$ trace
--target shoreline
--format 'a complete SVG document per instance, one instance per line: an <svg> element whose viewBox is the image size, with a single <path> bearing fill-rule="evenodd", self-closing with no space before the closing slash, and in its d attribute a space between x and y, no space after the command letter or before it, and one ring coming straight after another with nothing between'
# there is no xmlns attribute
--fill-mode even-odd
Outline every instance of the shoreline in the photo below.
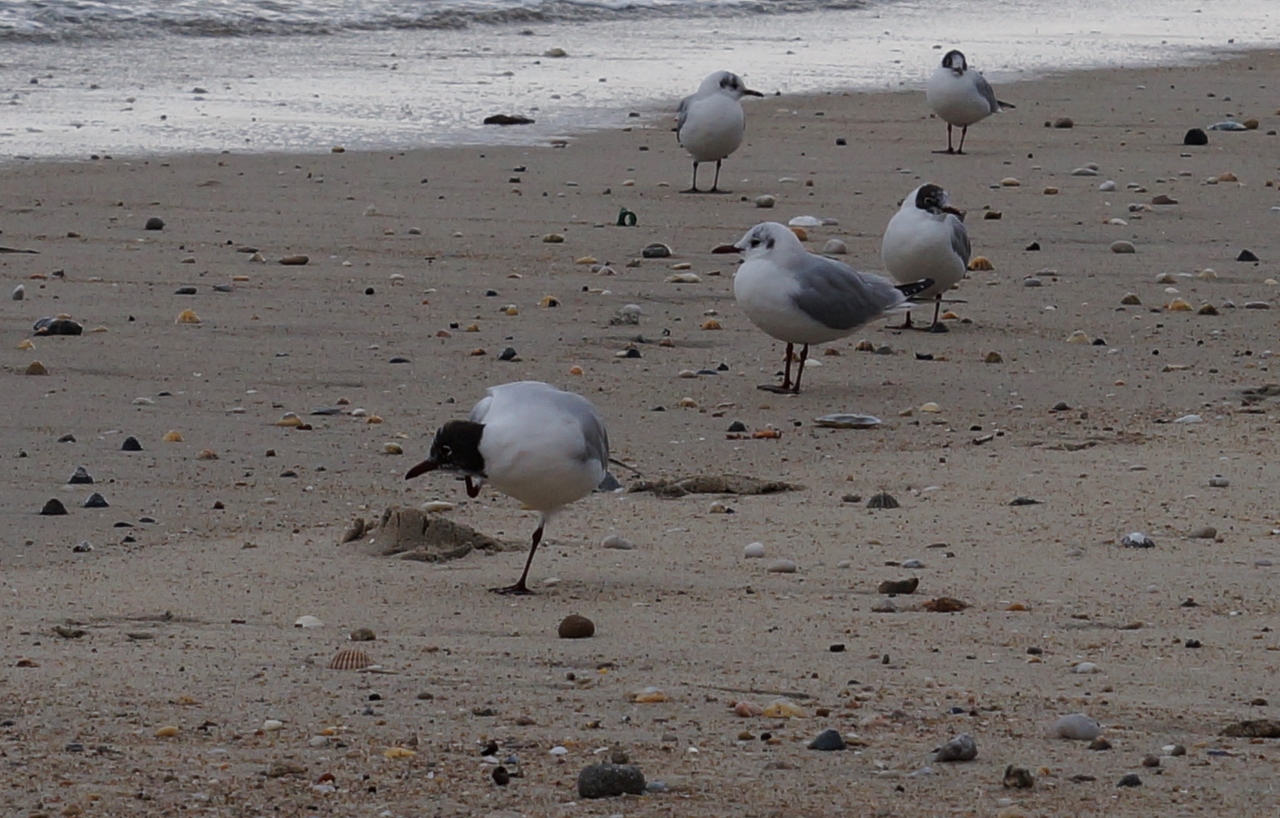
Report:
<svg viewBox="0 0 1280 818"><path fill-rule="evenodd" d="M0 552L9 672L0 688L0 781L19 814L265 813L298 809L415 815L428 800L443 815L825 815L849 801L886 814L1275 814L1273 745L1222 735L1228 724L1274 715L1278 454L1275 399L1243 392L1277 380L1271 365L1280 274L1274 88L1280 50L1200 66L1095 72L996 86L1020 107L972 127L965 157L937 156L946 134L918 92L770 97L748 105L748 139L720 176L732 196L681 196L689 161L661 122L586 134L561 149L505 146L303 155L211 155L7 166L1 244L40 252L0 255L4 284L25 286L25 299L0 301L0 372L14 397L0 428ZM612 453L653 478L730 472L792 483L797 489L770 496L595 494L553 519L530 575L538 596L512 600L485 591L516 577L526 555L517 549L437 563L397 561L336 544L353 519L434 500L454 503L448 518L518 547L537 520L489 488L473 501L448 477L403 480L439 423L464 414L489 385L531 377L587 395L607 417ZM946 335L892 331L881 322L817 350L794 399L757 391L777 371L782 348L748 323L732 300L732 261L709 252L759 222L813 214L839 223L810 231L809 248L840 238L854 267L879 270L879 239L900 198L924 180L942 184L967 215L974 251L994 264L960 283ZM578 801L577 773L619 747L661 788L637 799ZM1102 722L1110 752L1050 736L1057 717L1080 711ZM1216 133L1204 148L1184 148L1181 134L1231 114L1261 119L1257 132ZM327 669L357 627L378 637L359 644L386 673ZM934 761L932 750L962 731L976 738L979 757L961 765ZM85 326L82 336L30 338L34 319L65 312ZM479 752L492 739L524 776L498 787ZM813 420L834 411L876 415L877 429L828 430ZM804 718L735 717L735 703L798 705ZM560 640L556 623L575 612L596 621L594 638ZM837 728L852 746L839 754L806 749L821 729ZM919 577L919 591L885 599L880 582ZM782 433L775 439L730 439L731 422ZM1033 789L1004 787L1007 765L1032 771ZM651 241L669 244L674 257L629 263ZM898 510L868 510L867 498L884 490L900 500ZM969 606L947 615L922 603L945 595ZM1121 547L1129 531L1146 532L1154 549ZM628 303L642 307L639 325L612 321ZM621 206L639 214L637 227L612 226ZM632 541L632 551L601 547L610 533ZM82 508L89 491L101 491L110 508ZM776 558L796 562L795 574L766 570ZM78 465L95 484L65 485ZM764 543L766 560L744 558L751 542ZM68 515L37 514L55 496ZM312 429L278 425L292 411ZM633 701L654 686L668 701ZM1131 773L1145 786L1116 788Z"/></svg>

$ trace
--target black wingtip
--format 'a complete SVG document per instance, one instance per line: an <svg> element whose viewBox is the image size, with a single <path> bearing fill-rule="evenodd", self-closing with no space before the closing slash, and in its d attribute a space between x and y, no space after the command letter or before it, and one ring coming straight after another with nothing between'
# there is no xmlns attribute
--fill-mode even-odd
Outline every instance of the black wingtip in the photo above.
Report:
<svg viewBox="0 0 1280 818"><path fill-rule="evenodd" d="M1000 107L1006 109L1016 109L1016 105L1003 101L997 99L997 102Z"/></svg>
<svg viewBox="0 0 1280 818"><path fill-rule="evenodd" d="M908 298L912 297L927 290L934 285L935 280L929 278L926 278L903 284L896 285L896 289Z"/></svg>

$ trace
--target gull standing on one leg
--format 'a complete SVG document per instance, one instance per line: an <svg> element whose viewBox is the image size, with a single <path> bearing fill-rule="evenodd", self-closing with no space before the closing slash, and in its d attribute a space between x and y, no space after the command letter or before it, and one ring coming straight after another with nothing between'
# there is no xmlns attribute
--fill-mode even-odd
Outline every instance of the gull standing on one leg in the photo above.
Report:
<svg viewBox="0 0 1280 818"><path fill-rule="evenodd" d="M427 459L408 470L406 480L437 469L464 474L468 497L476 497L485 481L541 514L523 571L515 585L491 590L504 594L530 594L525 581L548 519L561 508L590 494L606 478L609 459L607 434L602 416L587 399L537 381L521 381L488 388L488 395L475 405L467 420L449 420L435 434Z"/></svg>
<svg viewBox="0 0 1280 818"><path fill-rule="evenodd" d="M998 101L991 86L981 73L968 67L964 54L957 50L950 50L943 58L941 65L933 72L926 86L926 101L937 116L947 122L948 145L946 150L937 153L962 154L965 137L969 126L1005 108L1015 108L1011 104ZM958 148L952 146L952 126L961 126L962 132Z"/></svg>
<svg viewBox="0 0 1280 818"><path fill-rule="evenodd" d="M865 324L881 316L910 310L907 298L927 289L934 283L928 279L898 286L882 276L861 272L835 260L807 252L793 231L778 222L768 222L755 225L737 244L716 246L714 253L742 252L745 258L734 277L734 297L753 324L777 340L786 342L784 380L781 386L770 384L758 388L777 393L798 394L809 346L846 337ZM794 344L802 344L795 380L790 379Z"/></svg>
<svg viewBox="0 0 1280 818"><path fill-rule="evenodd" d="M718 177L722 161L734 152L741 145L745 129L745 116L739 100L745 95L762 97L763 93L747 88L740 77L730 71L718 71L708 76L701 84L697 92L683 99L679 105L676 131L678 142L693 157L693 180L691 189L684 193L698 193L697 180L698 165L703 162L716 161L716 172L710 192L729 192L718 190Z"/></svg>
<svg viewBox="0 0 1280 818"><path fill-rule="evenodd" d="M928 329L934 332L947 332L946 326L938 321L942 295L963 278L970 258L971 246L963 220L964 212L951 206L947 192L938 185L925 184L912 191L904 200L899 210L889 222L882 241L882 259L890 275L901 284L924 278L932 279L932 286L916 294L917 300L935 298L934 320ZM911 314L907 313L901 329L912 329Z"/></svg>

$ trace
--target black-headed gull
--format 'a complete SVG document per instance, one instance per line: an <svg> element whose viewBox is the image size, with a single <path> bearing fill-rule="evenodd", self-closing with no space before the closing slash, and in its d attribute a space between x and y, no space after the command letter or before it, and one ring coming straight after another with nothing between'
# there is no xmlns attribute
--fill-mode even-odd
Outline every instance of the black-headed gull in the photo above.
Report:
<svg viewBox="0 0 1280 818"><path fill-rule="evenodd" d="M716 172L710 192L729 192L718 190L718 177L722 161L739 148L745 131L745 116L739 100L745 95L764 96L761 92L748 89L738 75L728 71L717 71L706 78L695 93L682 100L679 106L676 133L678 142L693 157L693 180L691 188L685 193L698 193L697 180L698 165L702 162L716 161Z"/></svg>
<svg viewBox="0 0 1280 818"><path fill-rule="evenodd" d="M716 246L714 253L742 252L745 258L734 276L735 299L752 323L770 336L786 343L784 378L781 386L771 384L758 387L771 392L798 394L809 346L844 338L871 320L910 309L907 298L928 288L934 282L927 280L897 286L882 276L861 272L834 260L807 252L793 230L777 222L764 222L750 229L737 244ZM802 344L795 381L790 378L794 344Z"/></svg>
<svg viewBox="0 0 1280 818"><path fill-rule="evenodd" d="M590 494L605 479L609 460L607 432L602 416L587 399L537 381L521 381L488 388L488 395L474 406L467 420L449 420L436 433L426 459L409 470L406 480L436 470L462 473L469 497L476 497L485 481L541 514L523 571L515 585L491 590L506 594L531 594L525 582L549 518L561 508Z"/></svg>
<svg viewBox="0 0 1280 818"><path fill-rule="evenodd" d="M1011 104L998 101L991 86L981 73L968 67L964 54L957 50L951 50L944 56L940 66L933 72L926 85L926 101L937 116L947 122L948 146L944 152L948 154L962 154L965 137L969 126L1005 108L1015 108ZM952 148L952 126L961 126L962 132L958 148Z"/></svg>
<svg viewBox="0 0 1280 818"><path fill-rule="evenodd" d="M935 313L929 331L946 332L946 327L938 321L942 295L964 277L971 254L970 242L963 220L964 213L950 205L948 194L939 185L925 184L912 191L904 200L899 210L891 219L884 234L881 251L883 261L890 275L900 283L914 282L922 278L933 279L933 286L916 294L918 300L935 298ZM912 328L911 316L908 312L901 328Z"/></svg>

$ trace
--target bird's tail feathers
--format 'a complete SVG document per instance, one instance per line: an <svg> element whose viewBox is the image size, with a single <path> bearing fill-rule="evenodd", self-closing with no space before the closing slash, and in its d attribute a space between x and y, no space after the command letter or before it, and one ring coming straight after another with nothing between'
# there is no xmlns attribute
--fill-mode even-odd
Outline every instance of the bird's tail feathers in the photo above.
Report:
<svg viewBox="0 0 1280 818"><path fill-rule="evenodd" d="M1003 101L997 99L997 104L1003 109L1016 109L1016 105Z"/></svg>
<svg viewBox="0 0 1280 818"><path fill-rule="evenodd" d="M910 298L915 296L927 290L934 285L935 281L929 278L924 278L912 282L896 285L896 289L902 293L905 297Z"/></svg>

